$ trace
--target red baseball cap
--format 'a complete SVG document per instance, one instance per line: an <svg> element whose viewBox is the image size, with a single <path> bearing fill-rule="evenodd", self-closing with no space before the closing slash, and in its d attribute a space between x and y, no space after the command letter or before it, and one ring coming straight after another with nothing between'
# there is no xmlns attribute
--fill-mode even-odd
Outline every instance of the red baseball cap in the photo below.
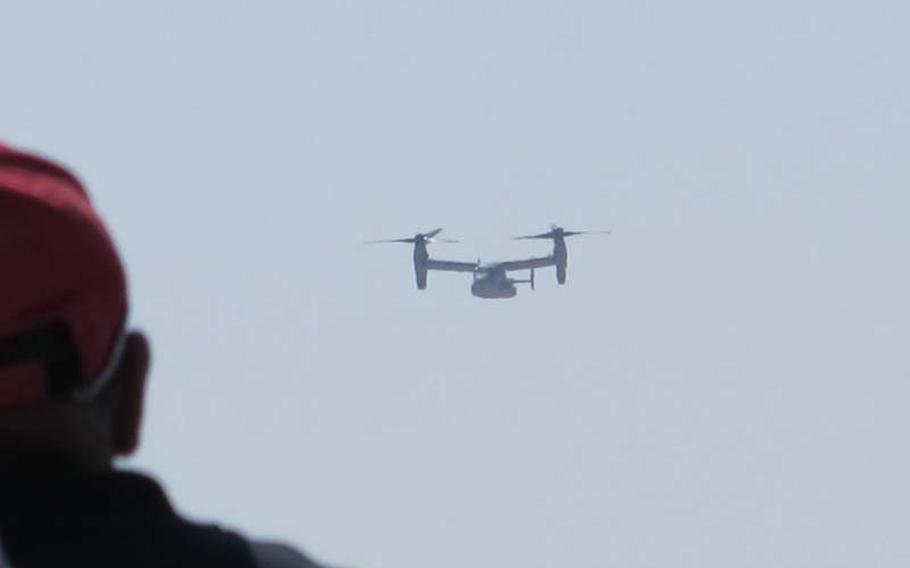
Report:
<svg viewBox="0 0 910 568"><path fill-rule="evenodd" d="M127 295L125 274L112 240L79 180L63 166L31 153L11 148L0 143L0 411L24 407L60 397L89 397L103 384L119 357L127 311Z"/></svg>

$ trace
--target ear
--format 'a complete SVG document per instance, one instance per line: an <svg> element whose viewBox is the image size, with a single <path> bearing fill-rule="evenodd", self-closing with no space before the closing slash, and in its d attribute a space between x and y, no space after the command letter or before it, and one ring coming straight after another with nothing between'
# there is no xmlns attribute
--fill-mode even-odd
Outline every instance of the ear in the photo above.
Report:
<svg viewBox="0 0 910 568"><path fill-rule="evenodd" d="M146 382L150 359L150 351L147 339L141 332L130 332L127 337L121 361L113 380L118 382L119 391L113 415L113 440L115 453L121 455L129 455L137 449L139 442L139 433L141 425Z"/></svg>

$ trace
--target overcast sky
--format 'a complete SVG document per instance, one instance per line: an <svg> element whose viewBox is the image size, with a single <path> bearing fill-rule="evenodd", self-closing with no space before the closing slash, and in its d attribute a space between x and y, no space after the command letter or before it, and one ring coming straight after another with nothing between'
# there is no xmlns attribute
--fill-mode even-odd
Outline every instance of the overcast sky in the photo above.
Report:
<svg viewBox="0 0 910 568"><path fill-rule="evenodd" d="M910 4L904 1L659 1L113 2L2 2L0 48L0 138L62 159L80 173L110 224L132 275L132 321L152 336L154 363L142 450L124 465L150 472L162 480L182 512L262 536L283 539L337 565L369 568L542 567L904 567L910 564L908 416L910 145ZM433 273L427 291L415 291L407 245L364 246L363 240L407 236L441 226L462 243L431 248L434 257L488 260L546 254L549 244L507 237L546 230L551 222L573 229L612 229L612 235L570 240L569 282L557 287L552 270L539 271L537 288L506 302L472 298L469 275Z"/></svg>

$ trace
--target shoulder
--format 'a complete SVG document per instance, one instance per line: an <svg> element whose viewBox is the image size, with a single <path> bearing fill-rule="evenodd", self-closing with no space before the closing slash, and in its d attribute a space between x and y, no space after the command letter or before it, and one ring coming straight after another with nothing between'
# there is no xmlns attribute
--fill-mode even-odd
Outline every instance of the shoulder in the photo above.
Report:
<svg viewBox="0 0 910 568"><path fill-rule="evenodd" d="M257 568L324 568L293 548L283 544L273 542L253 541L249 541L250 548Z"/></svg>

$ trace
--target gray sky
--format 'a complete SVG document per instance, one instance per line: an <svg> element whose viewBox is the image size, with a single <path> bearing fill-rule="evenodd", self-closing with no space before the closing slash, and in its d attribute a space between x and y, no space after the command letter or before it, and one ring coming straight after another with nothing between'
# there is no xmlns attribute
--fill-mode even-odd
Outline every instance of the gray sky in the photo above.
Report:
<svg viewBox="0 0 910 568"><path fill-rule="evenodd" d="M906 71L910 6L907 2L732 1L390 2L3 2L0 42L0 137L59 157L80 172L112 227L130 268L135 322L152 336L155 363L142 451L126 464L160 476L182 511L260 535L283 538L337 564L381 568L488 566L901 567L909 564L908 356L910 80ZM569 283L557 288L552 271L540 272L538 290L503 303L471 298L468 275L431 274L429 291L415 291L407 246L364 247L364 239L406 236L438 226L463 243L433 248L432 254L470 261L547 253L547 243L507 241L510 235L545 230L552 221L573 228L612 229L614 235L570 241Z"/></svg>

